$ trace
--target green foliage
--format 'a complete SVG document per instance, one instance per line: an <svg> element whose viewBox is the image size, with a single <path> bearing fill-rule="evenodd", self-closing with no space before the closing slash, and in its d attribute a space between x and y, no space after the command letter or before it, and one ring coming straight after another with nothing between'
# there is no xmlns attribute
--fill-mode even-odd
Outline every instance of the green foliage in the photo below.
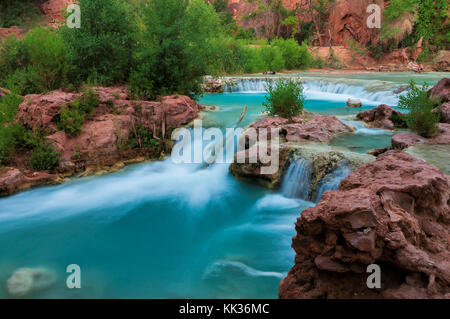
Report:
<svg viewBox="0 0 450 319"><path fill-rule="evenodd" d="M295 39L290 39L286 40L278 38L278 39L273 40L271 44L276 47L280 48L285 65L288 70L297 69L305 69L309 67L312 61L312 57L305 42L300 47Z"/></svg>
<svg viewBox="0 0 450 319"><path fill-rule="evenodd" d="M302 112L304 103L303 87L301 83L291 79L284 80L280 79L274 84L270 82L268 85L268 95L265 96L265 101L263 105L270 116L275 116L275 115L290 119L294 116L298 115Z"/></svg>
<svg viewBox="0 0 450 319"><path fill-rule="evenodd" d="M410 88L407 94L399 97L399 108L409 110L409 113L406 119L407 124L410 129L425 137L430 137L436 134L438 130L438 125L440 118L439 112L433 112L434 108L439 105L439 100L432 98L430 98L428 92L429 88L426 84L421 87L417 86L413 79L410 83Z"/></svg>
<svg viewBox="0 0 450 319"><path fill-rule="evenodd" d="M284 61L281 49L279 47L271 46L265 46L260 49L259 55L260 54L266 68L266 71L272 70L273 71L278 71L276 72L283 70L285 67L285 61Z"/></svg>
<svg viewBox="0 0 450 319"><path fill-rule="evenodd" d="M0 28L7 28L13 26L21 26L27 22L38 17L40 12L35 0L2 0L0 3Z"/></svg>
<svg viewBox="0 0 450 319"><path fill-rule="evenodd" d="M66 82L67 74L72 67L67 62L67 48L62 38L58 33L47 28L39 27L29 32L21 41L14 36L8 37L2 44L2 48L0 48L0 68L3 72L0 73L0 85L3 85L15 93L22 95L43 92L56 89L62 87Z"/></svg>
<svg viewBox="0 0 450 319"><path fill-rule="evenodd" d="M0 98L0 125L3 125L2 126L6 123L12 122L14 119L18 111L19 107L23 100L21 97L13 94L9 94L4 97L5 98Z"/></svg>
<svg viewBox="0 0 450 319"><path fill-rule="evenodd" d="M156 147L160 145L159 141L153 137L153 133L142 125L136 125L135 131L133 133L128 140L128 146L130 149L141 148L151 148Z"/></svg>
<svg viewBox="0 0 450 319"><path fill-rule="evenodd" d="M385 22L382 26L381 36L384 51L390 51L398 47L407 47L415 45L422 36L425 43L423 47L426 51L422 57L422 60L427 60L426 54L431 55L431 51L448 48L450 44L450 28L448 22L448 17L449 13L448 8L449 4L448 0L391 0L389 5L383 12ZM413 26L412 33L405 32L401 28L402 23L405 18L408 18Z"/></svg>
<svg viewBox="0 0 450 319"><path fill-rule="evenodd" d="M53 146L44 140L42 140L31 152L29 160L31 167L35 170L51 170L55 168L59 165L60 158L60 154L55 152Z"/></svg>
<svg viewBox="0 0 450 319"><path fill-rule="evenodd" d="M129 91L137 97L153 99L160 95L176 93L188 95L195 98L201 94L201 88L202 76L206 74L217 55L217 39L223 36L220 21L213 7L200 0L150 0L146 5L142 7L144 28L142 42L140 47L136 54L138 66L132 73L130 78Z"/></svg>
<svg viewBox="0 0 450 319"><path fill-rule="evenodd" d="M15 119L20 103L24 100L20 97L12 94L10 94L0 100L0 165L6 165L10 163L14 154L16 147L23 144L26 129L23 126L16 123Z"/></svg>
<svg viewBox="0 0 450 319"><path fill-rule="evenodd" d="M90 114L98 107L99 103L99 99L98 94L91 89L87 90L80 98L73 102L68 105L62 105L57 122L58 129L62 130L70 136L74 136L78 134L81 130L86 116Z"/></svg>
<svg viewBox="0 0 450 319"><path fill-rule="evenodd" d="M63 105L60 111L60 118L57 124L59 130L63 130L65 132L70 136L74 136L78 134L81 130L84 121L85 115L77 106L77 105L72 103L68 107L67 105Z"/></svg>
<svg viewBox="0 0 450 319"><path fill-rule="evenodd" d="M79 3L82 15L81 22L81 28L69 28L65 25L60 31L69 48L69 62L77 67L70 74L70 82L77 84L81 84L82 82L97 83L108 85L128 79L129 71L133 64L132 53L136 43L136 22L132 19L131 10L126 2L118 0L80 0Z"/></svg>

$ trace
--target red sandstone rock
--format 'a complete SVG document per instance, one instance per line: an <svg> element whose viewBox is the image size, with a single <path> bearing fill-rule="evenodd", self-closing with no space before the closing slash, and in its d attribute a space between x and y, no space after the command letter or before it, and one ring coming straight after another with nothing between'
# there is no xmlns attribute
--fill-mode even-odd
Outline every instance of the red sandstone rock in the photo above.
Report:
<svg viewBox="0 0 450 319"><path fill-rule="evenodd" d="M433 62L433 70L436 71L450 72L450 50L441 50L434 59Z"/></svg>
<svg viewBox="0 0 450 319"><path fill-rule="evenodd" d="M16 118L19 122L30 128L34 128L45 129L49 131L49 133L53 133L57 131L56 125L53 121L55 116L58 115L63 104L68 104L76 100L82 93L70 93L57 90L58 91L53 91L48 94L33 94L25 96L23 102L19 107L19 111Z"/></svg>
<svg viewBox="0 0 450 319"><path fill-rule="evenodd" d="M400 117L403 113L397 111L390 107L384 104L382 104L370 110L358 113L356 116L357 119L363 121L373 128L381 128L391 130L395 128L394 121L393 123L392 118L393 114L397 114Z"/></svg>
<svg viewBox="0 0 450 319"><path fill-rule="evenodd" d="M411 146L422 143L429 144L450 144L450 124L444 123L439 123L438 126L439 131L438 135L432 138L426 138L421 136L414 133L405 133L395 134L392 138L392 147L395 149L404 149Z"/></svg>
<svg viewBox="0 0 450 319"><path fill-rule="evenodd" d="M450 78L442 78L431 90L431 96L440 99L444 103L450 101Z"/></svg>
<svg viewBox="0 0 450 319"><path fill-rule="evenodd" d="M441 123L446 123L450 124L450 102L448 102L444 104L440 107L440 119Z"/></svg>
<svg viewBox="0 0 450 319"><path fill-rule="evenodd" d="M352 132L352 129L340 121L337 117L333 116L320 115L316 114L309 119L310 113L304 112L304 115L295 117L290 121L284 118L278 117L270 117L262 119L252 125L252 127L256 129L261 128L273 128L280 127L280 134L284 134L288 142L329 142L337 133L348 133Z"/></svg>
<svg viewBox="0 0 450 319"><path fill-rule="evenodd" d="M280 298L437 298L450 297L450 253L449 247L450 233L450 176L445 175L437 168L400 151L388 151L378 157L376 161L362 166L341 183L338 190L325 192L322 201L315 207L304 210L296 223L297 234L293 239L293 247L296 252L295 264L285 279L280 283L279 292ZM366 269L369 264L378 264L381 268L381 289L369 289L366 284L367 276Z"/></svg>
<svg viewBox="0 0 450 319"><path fill-rule="evenodd" d="M69 5L75 2L76 1L70 0L48 0L41 5L41 9L42 11L49 21L49 23L55 23L59 21L63 21L64 19L62 13L68 5Z"/></svg>
<svg viewBox="0 0 450 319"><path fill-rule="evenodd" d="M100 104L92 115L87 116L79 134L72 137L67 136L64 132L58 131L55 122L63 104L71 103L81 96L81 93L69 93L58 90L48 94L28 95L24 97L24 101L20 106L16 119L29 128L38 128L50 134L46 138L54 147L55 151L61 154L61 160L57 172L67 175L92 167L112 166L122 159L121 148L127 141L131 133L137 125L142 125L160 137L170 138L167 134L173 129L188 123L197 117L202 107L187 96L177 95L162 97L160 102L142 101L129 101L126 92L126 87L99 87L93 89L98 93ZM20 171L8 172L8 178L4 178L4 184L0 189L4 189L6 195L23 188L19 185L32 185L46 182L45 177L39 178L36 182L27 175L23 175Z"/></svg>
<svg viewBox="0 0 450 319"><path fill-rule="evenodd" d="M56 183L58 179L57 175L46 173L48 172L37 172L25 171L23 172L17 168L7 167L4 171L0 169L0 196L6 196L14 193L20 190L23 190L33 186L41 185L52 184Z"/></svg>

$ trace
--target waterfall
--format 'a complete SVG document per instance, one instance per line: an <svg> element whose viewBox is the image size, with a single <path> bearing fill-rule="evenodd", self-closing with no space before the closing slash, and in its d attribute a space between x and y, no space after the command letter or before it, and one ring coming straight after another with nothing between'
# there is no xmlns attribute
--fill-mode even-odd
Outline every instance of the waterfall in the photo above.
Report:
<svg viewBox="0 0 450 319"><path fill-rule="evenodd" d="M346 161L344 161L337 166L333 171L328 174L318 183L316 191L316 195L315 202L318 203L321 199L324 192L330 190L337 190L339 185L341 181L349 175L351 171Z"/></svg>
<svg viewBox="0 0 450 319"><path fill-rule="evenodd" d="M371 81L365 80L347 80L323 79L303 79L304 91L308 99L324 99L324 93L328 94L330 99L339 99L346 100L349 98L357 98L361 99L367 104L379 104L383 103L389 105L394 106L398 104L398 94L393 93L401 85L393 83L389 83L375 80ZM275 81L280 79L276 77L268 78L260 77L262 78L226 78L224 81L224 93L265 93L267 90L267 84L271 81Z"/></svg>
<svg viewBox="0 0 450 319"><path fill-rule="evenodd" d="M298 198L308 200L310 188L310 183L312 167L312 164L308 161L304 159L297 159L291 163L282 183L282 193L285 197L294 198Z"/></svg>

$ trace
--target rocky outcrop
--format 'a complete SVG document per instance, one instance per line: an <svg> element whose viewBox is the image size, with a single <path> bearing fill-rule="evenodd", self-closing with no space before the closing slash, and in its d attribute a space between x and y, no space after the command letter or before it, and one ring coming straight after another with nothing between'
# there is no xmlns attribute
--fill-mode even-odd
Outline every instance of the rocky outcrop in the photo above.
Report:
<svg viewBox="0 0 450 319"><path fill-rule="evenodd" d="M450 50L441 50L434 59L433 62L433 70L435 71L446 72L450 72Z"/></svg>
<svg viewBox="0 0 450 319"><path fill-rule="evenodd" d="M128 99L126 87L98 87L93 90L98 94L99 104L92 114L87 115L84 122L80 133L75 136L68 136L64 131L59 131L56 125L62 106L73 102L80 97L83 93L64 92L59 90L44 94L26 95L15 119L29 129L37 129L48 134L45 139L54 146L55 151L60 154L60 163L58 168L51 172L34 172L27 170L27 165L16 168L7 168L0 172L0 196L5 196L33 186L60 182L62 177L71 176L76 173L91 174L119 169L126 163L138 160L142 161L151 158L160 158L164 152L169 152L172 144L170 140L171 130L188 123L197 117L202 107L187 96L175 95L162 97L159 102L149 101L134 101ZM127 141L139 124L152 132L155 139L160 139L161 143L153 148L127 148Z"/></svg>
<svg viewBox="0 0 450 319"><path fill-rule="evenodd" d="M241 138L249 137L245 150L235 153L235 161L230 167L231 174L240 179L249 179L260 183L270 188L276 188L280 187L283 175L291 162L296 159L303 158L311 162L313 167L313 175L310 188L314 189L318 182L337 165L345 159L350 165L353 170L365 163L369 162L375 158L369 155L352 153L332 148L325 144L331 140L336 134L353 132L352 129L333 116L315 115L305 112L300 116L295 117L291 120L276 116L264 118L251 125L249 130L245 131ZM270 133L271 128L280 128L279 161L278 170L272 174L262 174L262 168L271 165L266 163L257 156L261 142L271 138ZM268 136L261 135L259 129L268 129ZM257 162L251 163L250 158L256 158ZM244 158L246 162L239 162L238 158ZM271 152L275 149L270 148Z"/></svg>
<svg viewBox="0 0 450 319"><path fill-rule="evenodd" d="M445 123L450 124L450 102L447 102L441 106L439 110L440 114L440 119L441 123Z"/></svg>
<svg viewBox="0 0 450 319"><path fill-rule="evenodd" d="M210 77L206 77L204 80L204 82L202 84L202 89L204 93L219 93L223 92L224 88L224 83L219 79L214 78Z"/></svg>
<svg viewBox="0 0 450 319"><path fill-rule="evenodd" d="M404 149L408 147L413 146L417 144L422 144L439 145L450 144L450 124L440 123L438 126L438 134L434 137L430 138L426 138L414 133L405 133L395 134L392 138L392 147L395 149Z"/></svg>
<svg viewBox="0 0 450 319"><path fill-rule="evenodd" d="M450 298L450 251L449 247L450 231L450 176L445 175L437 168L400 151L387 151L374 162L364 165L340 183L339 190L325 192L320 203L316 206L303 211L296 224L297 235L293 239L292 245L296 253L295 264L285 279L280 283L279 298ZM368 275L367 266L377 264L381 270L381 289L369 289L367 285Z"/></svg>
<svg viewBox="0 0 450 319"><path fill-rule="evenodd" d="M27 189L34 186L55 184L61 181L56 174L52 174L45 172L35 172L28 170L21 170L17 168L9 167L0 168L0 196L5 196L10 195L19 191Z"/></svg>
<svg viewBox="0 0 450 319"><path fill-rule="evenodd" d="M398 118L402 116L402 113L397 111L390 107L384 104L382 104L370 110L358 113L356 116L357 119L365 122L369 127L374 128L379 128L391 130L395 129L395 115Z"/></svg>
<svg viewBox="0 0 450 319"><path fill-rule="evenodd" d="M433 87L430 92L430 96L441 100L442 104L443 103L450 101L450 78L443 78L434 86Z"/></svg>

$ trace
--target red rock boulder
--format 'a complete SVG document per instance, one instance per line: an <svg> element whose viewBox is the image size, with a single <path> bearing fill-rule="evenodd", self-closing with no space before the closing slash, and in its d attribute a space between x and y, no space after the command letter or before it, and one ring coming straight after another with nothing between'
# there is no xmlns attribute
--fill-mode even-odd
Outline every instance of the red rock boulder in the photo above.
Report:
<svg viewBox="0 0 450 319"><path fill-rule="evenodd" d="M303 211L296 224L297 235L293 239L293 247L296 252L295 264L285 279L280 283L279 298L450 298L450 176L445 175L437 168L400 151L388 151L378 157L376 161L362 166L340 183L339 190L325 192L321 201L316 207L309 208ZM367 284L368 277L367 266L377 264L381 270L381 288L370 289Z"/></svg>
<svg viewBox="0 0 450 319"><path fill-rule="evenodd" d="M395 127L394 119L393 118L394 114L399 117L402 116L402 113L397 111L390 107L384 104L382 104L372 109L358 113L356 116L357 119L363 121L373 128L380 128L384 129L393 130Z"/></svg>
<svg viewBox="0 0 450 319"><path fill-rule="evenodd" d="M431 97L434 97L439 99L444 103L450 101L450 78L443 78L434 86L433 87L430 92Z"/></svg>

